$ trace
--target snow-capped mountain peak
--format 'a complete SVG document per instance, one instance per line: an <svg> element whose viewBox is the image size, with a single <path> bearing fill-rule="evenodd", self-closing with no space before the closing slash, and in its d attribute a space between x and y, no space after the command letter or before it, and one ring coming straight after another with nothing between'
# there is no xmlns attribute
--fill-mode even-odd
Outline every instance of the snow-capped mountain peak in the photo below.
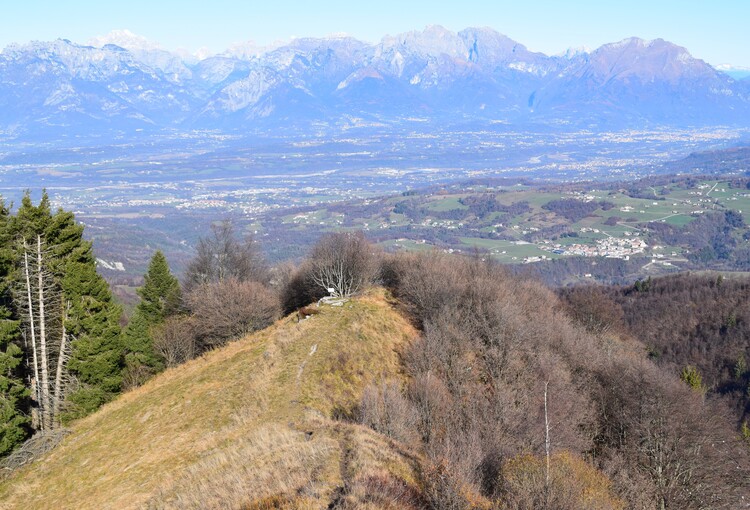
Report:
<svg viewBox="0 0 750 510"><path fill-rule="evenodd" d="M158 44L126 30L118 30L82 45L63 40L8 46L0 55L0 132L22 126L30 132L54 127L122 131L125 126L178 129L241 129L309 122L336 122L343 114L395 120L407 115L448 119L512 118L521 121L599 122L603 117L633 123L645 118L660 122L686 121L693 125L699 119L747 124L750 113L750 82L729 78L730 66L713 68L684 49L665 40L630 38L595 49L573 48L554 58L534 51L491 28L468 28L457 33L435 24L422 30L385 37L375 45L342 34L303 38L262 46L251 41L237 44L220 54L164 51Z"/></svg>
<svg viewBox="0 0 750 510"><path fill-rule="evenodd" d="M133 51L150 51L163 49L158 43L153 42L142 36L135 34L129 30L124 29L114 30L105 35L92 38L88 41L88 45L100 48L106 45L111 44Z"/></svg>
<svg viewBox="0 0 750 510"><path fill-rule="evenodd" d="M555 55L555 56L570 60L578 57L582 57L590 54L592 51L589 47L585 46L580 46L576 47L571 47L562 52Z"/></svg>

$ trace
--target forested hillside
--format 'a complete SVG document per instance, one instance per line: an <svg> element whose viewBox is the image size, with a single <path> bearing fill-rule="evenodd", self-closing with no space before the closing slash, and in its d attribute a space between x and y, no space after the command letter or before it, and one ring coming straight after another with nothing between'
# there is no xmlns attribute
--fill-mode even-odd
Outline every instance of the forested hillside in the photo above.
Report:
<svg viewBox="0 0 750 510"><path fill-rule="evenodd" d="M735 413L737 426L746 431L750 417L750 316L750 280L747 276L716 273L686 273L672 276L638 281L632 285L616 287L584 287L564 290L563 295L579 317L602 328L611 327L621 332L627 331L645 344L651 359L670 373L680 375L693 371L701 378L697 383L702 391L725 402Z"/></svg>
<svg viewBox="0 0 750 510"><path fill-rule="evenodd" d="M242 237L224 222L203 238L180 286L161 253L156 252L138 294L141 300L115 346L117 388L130 390L90 417L68 423L68 434L54 450L35 461L11 464L0 490L6 508L103 508L367 508L506 509L739 508L750 490L750 448L738 417L722 397L747 383L744 311L747 283L713 276L639 281L628 287L581 287L555 292L536 281L484 259L435 252L383 254L360 233L334 233L322 238L299 265L266 266L254 241ZM8 288L31 289L31 307L37 320L28 324L10 289L8 314L18 314L18 341L5 344L6 358L32 368L23 353L33 323L35 339L52 330L71 337L70 380L82 379L60 409L82 412L76 392L98 388L82 376L85 358L79 346L82 331L99 331L99 345L120 329L74 327L78 307L94 302L88 295L72 293L65 322L56 330L41 321L41 296L51 295L44 285L24 287L27 266L30 281L47 275L27 260L47 252L12 234L17 251L9 251ZM63 274L61 289L106 286L91 267L90 279ZM26 201L8 225L43 210ZM24 399L22 369L9 389ZM18 406L20 419L37 415ZM45 229L47 245L60 237ZM59 211L56 225L73 216ZM704 314L697 304L712 302ZM721 324L710 323L721 312ZM83 244L81 259L91 248Z"/></svg>

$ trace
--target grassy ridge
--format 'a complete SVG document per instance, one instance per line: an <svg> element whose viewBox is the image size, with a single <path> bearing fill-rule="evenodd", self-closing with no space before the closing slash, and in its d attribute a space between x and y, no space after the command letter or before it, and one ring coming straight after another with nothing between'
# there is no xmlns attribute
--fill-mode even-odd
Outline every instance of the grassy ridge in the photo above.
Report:
<svg viewBox="0 0 750 510"><path fill-rule="evenodd" d="M355 484L383 478L406 489L415 483L413 464L406 452L399 453L388 440L356 425L331 421L331 415L353 409L366 385L382 378L401 378L398 350L417 334L407 321L392 309L381 290L346 304L342 308L323 307L321 313L299 323L289 316L265 330L160 375L141 388L124 395L95 414L74 424L72 434L51 453L0 485L0 508L212 508L262 507L276 499L298 507L325 507L346 485L348 497L356 497Z"/></svg>

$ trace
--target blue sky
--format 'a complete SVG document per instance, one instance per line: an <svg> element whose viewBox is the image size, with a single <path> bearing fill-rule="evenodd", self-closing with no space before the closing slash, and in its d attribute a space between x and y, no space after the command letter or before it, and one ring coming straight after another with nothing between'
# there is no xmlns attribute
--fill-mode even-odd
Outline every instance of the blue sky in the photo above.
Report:
<svg viewBox="0 0 750 510"><path fill-rule="evenodd" d="M115 29L126 29L160 43L167 49L183 48L194 51L203 46L217 53L233 43L251 40L264 44L297 36L318 36L343 32L364 40L376 41L386 34L394 34L438 23L454 31L470 26L488 26L524 44L532 50L553 54L570 47L587 46L591 48L632 36L650 39L660 37L686 47L695 56L714 64L729 63L750 68L750 0L623 0L612 2L605 0L534 1L476 0L444 1L372 0L365 2L350 0L315 1L275 0L257 1L215 0L204 2L176 0L7 0L0 10L0 48L11 42L65 38L81 43Z"/></svg>

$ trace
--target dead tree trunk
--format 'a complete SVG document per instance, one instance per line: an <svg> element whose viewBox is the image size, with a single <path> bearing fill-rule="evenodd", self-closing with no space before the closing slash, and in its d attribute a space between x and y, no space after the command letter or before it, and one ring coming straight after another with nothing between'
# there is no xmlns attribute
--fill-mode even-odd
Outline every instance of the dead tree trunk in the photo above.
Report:
<svg viewBox="0 0 750 510"><path fill-rule="evenodd" d="M39 333L40 348L41 368L41 388L40 395L42 403L42 421L43 429L50 428L52 420L50 405L50 391L48 364L45 307L44 282L41 236L37 235L37 265L38 287Z"/></svg>
<svg viewBox="0 0 750 510"><path fill-rule="evenodd" d="M67 359L67 334L65 324L67 317L68 309L70 308L70 304L68 302L67 307L63 305L62 314L62 330L58 356L52 408L52 415L55 422L58 418L61 404L63 397L63 374Z"/></svg>
<svg viewBox="0 0 750 510"><path fill-rule="evenodd" d="M33 400L37 403L38 409L41 409L42 403L40 396L39 373L39 363L37 351L37 347L35 327L35 322L30 273L28 254L28 247L25 238L23 242L24 248L24 272L26 288L26 292L28 303L28 319L31 338L32 357L33 367L33 380L31 385L33 390ZM44 424L43 419L40 414L39 419L40 423L31 425L39 428L44 429Z"/></svg>
<svg viewBox="0 0 750 510"><path fill-rule="evenodd" d="M548 408L547 404L548 400L548 389L549 381L546 381L544 388L544 407L545 429L545 443L546 465L546 482L547 488L549 488L550 480L550 436L549 431Z"/></svg>
<svg viewBox="0 0 750 510"><path fill-rule="evenodd" d="M24 303L21 311L24 324L24 337L27 343L30 336L30 344L26 347L30 376L30 384L34 406L32 410L32 429L45 432L55 428L64 391L65 379L65 369L70 344L64 322L67 314L65 307L60 305L60 314L57 313L61 291L58 280L49 269L50 265L49 254L45 248L43 236L37 235L36 244L32 245L24 238L22 242L23 255L20 259L22 264L22 278L18 285L19 303Z"/></svg>

